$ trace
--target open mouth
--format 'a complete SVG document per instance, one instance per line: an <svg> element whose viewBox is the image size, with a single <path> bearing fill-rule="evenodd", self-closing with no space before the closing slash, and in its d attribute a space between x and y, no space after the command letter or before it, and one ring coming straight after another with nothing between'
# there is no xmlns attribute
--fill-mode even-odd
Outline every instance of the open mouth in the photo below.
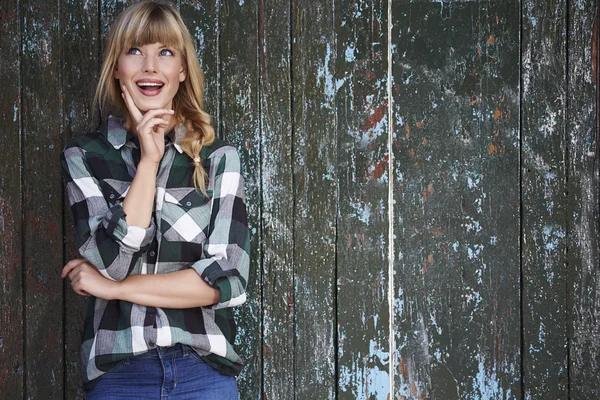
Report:
<svg viewBox="0 0 600 400"><path fill-rule="evenodd" d="M139 81L137 85L141 92L145 95L150 96L158 94L164 86L165 85L161 82L157 82Z"/></svg>

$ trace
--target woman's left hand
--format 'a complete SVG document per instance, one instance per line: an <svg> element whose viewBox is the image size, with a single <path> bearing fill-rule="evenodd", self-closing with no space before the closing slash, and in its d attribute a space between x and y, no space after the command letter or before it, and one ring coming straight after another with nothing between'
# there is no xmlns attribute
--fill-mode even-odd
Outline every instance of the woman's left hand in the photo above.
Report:
<svg viewBox="0 0 600 400"><path fill-rule="evenodd" d="M73 259L64 266L61 275L62 278L69 277L73 290L78 294L84 296L95 296L107 300L111 300L116 298L119 283L108 279L100 274L96 267L91 264L85 259Z"/></svg>

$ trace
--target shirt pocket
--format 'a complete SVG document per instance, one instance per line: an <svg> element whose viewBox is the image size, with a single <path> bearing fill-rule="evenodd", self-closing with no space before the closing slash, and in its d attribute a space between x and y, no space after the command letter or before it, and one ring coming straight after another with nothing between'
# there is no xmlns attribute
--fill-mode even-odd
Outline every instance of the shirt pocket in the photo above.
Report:
<svg viewBox="0 0 600 400"><path fill-rule="evenodd" d="M101 182L101 190L105 199L109 206L113 206L122 202L126 195L132 182L123 181L112 179L106 179Z"/></svg>
<svg viewBox="0 0 600 400"><path fill-rule="evenodd" d="M165 194L162 211L161 232L164 239L171 242L184 242L201 244L205 241L210 221L211 207L210 197L206 197L193 188L169 188L165 190ZM210 190L207 194L211 195Z"/></svg>

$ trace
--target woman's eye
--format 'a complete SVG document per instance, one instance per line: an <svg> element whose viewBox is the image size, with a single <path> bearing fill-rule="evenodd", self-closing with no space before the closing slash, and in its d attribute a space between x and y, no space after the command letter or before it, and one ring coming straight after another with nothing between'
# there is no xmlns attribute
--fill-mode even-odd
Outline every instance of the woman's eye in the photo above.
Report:
<svg viewBox="0 0 600 400"><path fill-rule="evenodd" d="M127 54L135 54L133 55L141 54L140 50L136 48L130 48L127 52Z"/></svg>
<svg viewBox="0 0 600 400"><path fill-rule="evenodd" d="M173 54L173 52L171 50L167 49L162 49L159 54L162 56L172 56Z"/></svg>

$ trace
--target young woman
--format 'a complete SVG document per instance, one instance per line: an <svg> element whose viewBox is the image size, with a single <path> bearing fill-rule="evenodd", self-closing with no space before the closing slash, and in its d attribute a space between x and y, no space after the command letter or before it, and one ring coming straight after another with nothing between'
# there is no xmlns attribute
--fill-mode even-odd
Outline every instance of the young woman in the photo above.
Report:
<svg viewBox="0 0 600 400"><path fill-rule="evenodd" d="M215 138L210 117L203 109L203 76L190 35L176 10L166 3L142 2L128 7L111 26L95 98L103 114L112 113L98 130L72 140L62 154L62 165L82 259L71 260L63 267L62 278L68 277L75 292L89 298L82 348L84 383L88 399L233 399L238 397L235 378L244 365L232 346L237 331L231 308L244 303L249 264L249 233L239 156L234 148Z"/></svg>

